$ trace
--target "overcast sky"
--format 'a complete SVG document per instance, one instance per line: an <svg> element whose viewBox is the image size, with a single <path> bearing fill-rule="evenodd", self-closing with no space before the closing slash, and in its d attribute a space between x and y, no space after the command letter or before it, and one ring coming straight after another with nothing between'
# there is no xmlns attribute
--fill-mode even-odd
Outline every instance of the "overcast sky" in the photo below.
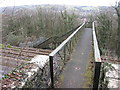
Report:
<svg viewBox="0 0 120 90"><path fill-rule="evenodd" d="M0 7L9 6L14 6L15 3L15 6L24 5L32 5L47 4L59 4L62 5L60 4L65 5L73 5L88 6L108 6L115 5L115 2L120 0L0 0Z"/></svg>

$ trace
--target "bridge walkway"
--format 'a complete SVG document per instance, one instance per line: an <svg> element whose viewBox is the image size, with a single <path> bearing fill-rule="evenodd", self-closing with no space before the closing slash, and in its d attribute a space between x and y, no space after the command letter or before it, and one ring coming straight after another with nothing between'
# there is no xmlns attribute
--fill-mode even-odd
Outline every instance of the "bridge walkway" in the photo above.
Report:
<svg viewBox="0 0 120 90"><path fill-rule="evenodd" d="M84 73L85 75L85 71L89 60L89 54L92 48L92 29L90 28L85 28L82 34L81 35L80 39L79 39L78 43L74 49L72 54L71 59L67 64L65 68L65 69L62 74L63 80L61 82L61 86L60 84L59 88L82 88L85 80Z"/></svg>

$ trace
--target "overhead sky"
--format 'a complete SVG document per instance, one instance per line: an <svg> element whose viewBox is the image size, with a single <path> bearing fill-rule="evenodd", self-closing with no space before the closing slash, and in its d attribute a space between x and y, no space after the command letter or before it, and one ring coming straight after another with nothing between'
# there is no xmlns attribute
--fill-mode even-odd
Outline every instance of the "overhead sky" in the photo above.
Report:
<svg viewBox="0 0 120 90"><path fill-rule="evenodd" d="M115 5L115 2L120 0L0 0L0 7L12 6L16 5L14 6L25 5L32 5L47 4L59 4L62 5L60 4L65 5L73 5L88 6L108 6Z"/></svg>

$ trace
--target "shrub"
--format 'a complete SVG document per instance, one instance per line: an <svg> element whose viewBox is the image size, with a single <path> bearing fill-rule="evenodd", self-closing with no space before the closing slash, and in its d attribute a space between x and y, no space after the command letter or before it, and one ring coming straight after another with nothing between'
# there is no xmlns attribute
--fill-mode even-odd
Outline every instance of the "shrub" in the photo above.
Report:
<svg viewBox="0 0 120 90"><path fill-rule="evenodd" d="M23 38L22 36L17 36L13 34L10 34L9 36L8 34L7 41L8 44L16 46L17 45L21 42L22 42Z"/></svg>

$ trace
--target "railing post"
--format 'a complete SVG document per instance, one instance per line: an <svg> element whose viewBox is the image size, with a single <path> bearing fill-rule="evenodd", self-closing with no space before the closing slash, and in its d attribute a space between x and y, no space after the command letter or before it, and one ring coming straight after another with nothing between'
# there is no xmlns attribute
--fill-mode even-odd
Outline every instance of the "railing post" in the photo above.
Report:
<svg viewBox="0 0 120 90"><path fill-rule="evenodd" d="M72 48L72 42L70 40L69 46L70 50L70 54L71 54Z"/></svg>
<svg viewBox="0 0 120 90"><path fill-rule="evenodd" d="M66 59L66 47L64 47L64 63ZM65 66L65 63L64 64Z"/></svg>
<svg viewBox="0 0 120 90"><path fill-rule="evenodd" d="M75 35L74 40L75 44L76 43L78 38L77 39L78 35L79 34ZM79 33L79 32L78 31L78 33Z"/></svg>
<svg viewBox="0 0 120 90"><path fill-rule="evenodd" d="M53 56L49 56L50 61L49 59L50 66L50 70L51 82L51 88L54 88L54 78L53 65Z"/></svg>
<svg viewBox="0 0 120 90"><path fill-rule="evenodd" d="M95 62L95 64L94 68L95 66L94 73L93 86L93 90L98 90L99 84L100 72L101 66L101 62Z"/></svg>

